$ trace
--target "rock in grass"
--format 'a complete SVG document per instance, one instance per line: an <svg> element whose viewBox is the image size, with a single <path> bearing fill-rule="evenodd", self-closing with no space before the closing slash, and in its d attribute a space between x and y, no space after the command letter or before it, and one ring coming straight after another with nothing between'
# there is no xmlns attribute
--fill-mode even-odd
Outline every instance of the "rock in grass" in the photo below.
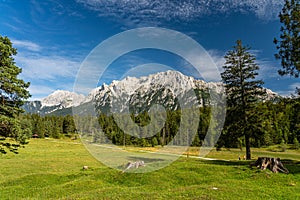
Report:
<svg viewBox="0 0 300 200"><path fill-rule="evenodd" d="M88 170L89 167L87 166L83 166L82 170L83 169L84 170Z"/></svg>

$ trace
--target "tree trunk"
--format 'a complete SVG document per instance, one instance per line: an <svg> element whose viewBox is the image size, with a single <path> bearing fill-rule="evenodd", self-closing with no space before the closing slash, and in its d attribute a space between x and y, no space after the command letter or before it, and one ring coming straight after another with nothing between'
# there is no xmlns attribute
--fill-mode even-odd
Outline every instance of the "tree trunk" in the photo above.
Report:
<svg viewBox="0 0 300 200"><path fill-rule="evenodd" d="M161 146L163 147L165 144L165 137L166 127L165 125L162 129L163 134L162 137Z"/></svg>
<svg viewBox="0 0 300 200"><path fill-rule="evenodd" d="M250 145L250 138L249 134L246 133L245 136L245 141L246 145L245 143L246 147L246 160L251 160L251 156Z"/></svg>
<svg viewBox="0 0 300 200"><path fill-rule="evenodd" d="M255 167L262 169L260 170L270 169L273 173L277 173L280 172L288 174L289 173L288 169L284 167L280 159L280 158L261 157L260 157L259 157L255 163L251 163L250 166L257 166Z"/></svg>
<svg viewBox="0 0 300 200"><path fill-rule="evenodd" d="M125 150L126 146L126 137L125 132L124 130L123 137L123 147Z"/></svg>

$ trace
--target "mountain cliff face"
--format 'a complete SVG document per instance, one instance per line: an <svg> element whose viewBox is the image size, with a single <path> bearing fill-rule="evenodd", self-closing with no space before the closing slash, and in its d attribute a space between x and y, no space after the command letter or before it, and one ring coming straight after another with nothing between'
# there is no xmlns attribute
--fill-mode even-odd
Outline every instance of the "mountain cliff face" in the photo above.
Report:
<svg viewBox="0 0 300 200"><path fill-rule="evenodd" d="M98 91L95 97L95 103L97 108L102 112L106 112L107 110L111 110L111 112L132 112L136 114L144 111L148 111L152 105L157 104L161 105L166 108L173 110L175 110L181 107L193 105L203 105L204 101L200 91L208 93L208 88L215 90L217 88L222 88L220 83L210 83L208 84L203 81L196 80L192 77L186 76L176 71L167 71L144 77L137 78L133 77L127 77L120 81L114 81L109 85L103 85Z"/></svg>
<svg viewBox="0 0 300 200"><path fill-rule="evenodd" d="M88 96L77 94L73 92L58 90L48 96L40 101L27 102L24 107L26 111L31 113L50 114L68 109L69 114L71 114L71 107L84 107L84 105L92 102L99 111L106 113L109 111L114 112L129 112L137 113L149 110L152 105L157 104L163 105L163 107L173 110L186 106L195 105L202 106L209 103L209 91L220 94L224 88L222 83L211 82L207 83L201 80L197 80L192 77L186 76L176 71L167 71L139 78L131 77L127 77L120 81L114 81L109 85L104 84L100 87L96 88L90 92ZM266 89L267 95L265 100L273 100L279 96L270 90Z"/></svg>
<svg viewBox="0 0 300 200"><path fill-rule="evenodd" d="M65 109L70 108L73 106L78 106L82 104L86 98L84 95L74 93L74 92L65 91L61 90L57 90L48 96L44 98L39 101L32 101L26 102L24 106L23 106L26 112L31 113L38 113L42 115L50 114L58 110L62 110Z"/></svg>
<svg viewBox="0 0 300 200"><path fill-rule="evenodd" d="M73 92L65 91L61 90L57 90L48 96L42 99L41 102L42 107L60 106L62 108L66 108L74 106L78 106L85 100L85 96L81 94L77 94Z"/></svg>

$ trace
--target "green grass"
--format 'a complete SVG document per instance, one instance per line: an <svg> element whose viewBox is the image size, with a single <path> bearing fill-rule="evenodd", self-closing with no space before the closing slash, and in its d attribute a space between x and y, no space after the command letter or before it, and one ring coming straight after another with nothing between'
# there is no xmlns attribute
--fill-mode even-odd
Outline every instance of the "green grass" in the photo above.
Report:
<svg viewBox="0 0 300 200"><path fill-rule="evenodd" d="M249 168L249 161L238 161L237 156L243 153L236 149L218 152L213 151L208 155L212 157L232 160L228 161L207 161L190 158L181 158L167 167L157 171L143 174L125 173L106 167L92 157L78 141L49 139L47 140L37 139L32 141L17 155L11 154L0 156L1 171L0 176L0 199L124 199L289 199L293 200L300 199L300 160L299 151L275 152L269 152L265 149L253 149L253 156L265 155L284 158L285 166L290 170L291 174L273 174L269 171L263 171ZM89 165L89 170L82 170L82 165Z"/></svg>

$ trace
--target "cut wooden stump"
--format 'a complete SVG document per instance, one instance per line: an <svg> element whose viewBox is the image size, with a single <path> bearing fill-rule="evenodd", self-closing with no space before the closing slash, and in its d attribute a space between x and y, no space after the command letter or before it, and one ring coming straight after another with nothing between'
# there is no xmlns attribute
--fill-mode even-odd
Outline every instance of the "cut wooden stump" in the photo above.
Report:
<svg viewBox="0 0 300 200"><path fill-rule="evenodd" d="M254 166L261 169L261 170L270 169L273 173L277 173L280 172L288 174L289 173L288 169L284 167L280 159L280 158L261 157L260 157L257 158L256 162L250 164L251 167Z"/></svg>
<svg viewBox="0 0 300 200"><path fill-rule="evenodd" d="M132 162L131 161L127 163L126 166L126 168L121 172L123 173L127 170L131 168L135 168L144 167L145 165L144 161L140 161Z"/></svg>

